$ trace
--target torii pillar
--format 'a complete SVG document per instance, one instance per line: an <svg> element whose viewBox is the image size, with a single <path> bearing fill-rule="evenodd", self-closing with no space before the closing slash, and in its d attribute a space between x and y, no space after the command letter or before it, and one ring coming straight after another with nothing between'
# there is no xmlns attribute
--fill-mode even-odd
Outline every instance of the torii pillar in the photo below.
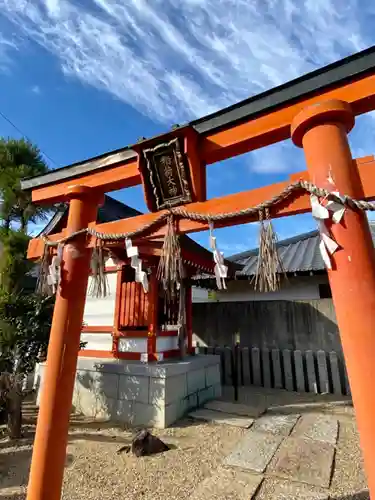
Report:
<svg viewBox="0 0 375 500"><path fill-rule="evenodd" d="M375 498L375 392L374 388L375 374L375 252L367 218L364 212L347 209L341 222L330 227L333 236L340 247L332 257L332 270L327 270L338 323L354 406L371 498ZM292 124L292 140L298 146L303 148L311 181L319 187L358 199L364 199L363 188L356 163L352 159L347 134L354 125L354 116L348 103L336 100L331 100L308 107L298 114Z"/></svg>
<svg viewBox="0 0 375 500"><path fill-rule="evenodd" d="M74 384L89 272L91 251L86 244L86 235L83 234L65 245L63 261L61 286L57 293L50 335L45 376L42 391L27 494L27 500L60 500L66 456L66 450ZM66 236L85 228L96 220L100 197L85 186L74 186L69 189L68 198L70 202Z"/></svg>

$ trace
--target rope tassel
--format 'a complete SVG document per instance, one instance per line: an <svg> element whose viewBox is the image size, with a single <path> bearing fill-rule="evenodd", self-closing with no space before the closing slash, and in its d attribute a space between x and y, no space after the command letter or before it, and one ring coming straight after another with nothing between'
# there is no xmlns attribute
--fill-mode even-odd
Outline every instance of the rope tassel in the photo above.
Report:
<svg viewBox="0 0 375 500"><path fill-rule="evenodd" d="M174 296L177 285L181 284L182 274L182 264L180 243L178 234L176 233L173 215L169 215L167 222L167 231L165 236L158 268L157 275L158 280L162 283L163 288L168 296Z"/></svg>
<svg viewBox="0 0 375 500"><path fill-rule="evenodd" d="M259 212L260 231L259 244L259 252L258 256L257 269L254 286L255 289L261 292L272 292L277 291L280 287L280 272L283 272L282 264L279 257L277 247L277 237L272 225L268 209L265 209L266 220L264 220L263 211Z"/></svg>
<svg viewBox="0 0 375 500"><path fill-rule="evenodd" d="M52 289L48 282L51 253L51 247L45 243L44 246L43 255L40 261L39 273L36 288L36 293L45 296L52 295Z"/></svg>
<svg viewBox="0 0 375 500"><path fill-rule="evenodd" d="M91 282L89 292L90 295L95 298L105 298L108 294L109 290L107 276L105 272L105 257L101 240L96 239L95 245L92 251L91 264L92 279Z"/></svg>

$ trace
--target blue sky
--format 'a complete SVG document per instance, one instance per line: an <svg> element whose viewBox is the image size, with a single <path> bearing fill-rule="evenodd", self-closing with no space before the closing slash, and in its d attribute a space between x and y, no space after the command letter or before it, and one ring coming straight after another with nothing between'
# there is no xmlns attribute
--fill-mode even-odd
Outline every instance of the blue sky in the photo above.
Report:
<svg viewBox="0 0 375 500"><path fill-rule="evenodd" d="M172 125L196 118L282 83L302 74L375 44L375 6L364 0L194 0L0 0L0 110L48 155L51 167L62 166L136 142L140 136L147 137L169 129ZM305 168L303 153L288 141L207 168L208 196L213 197L241 191L287 179L290 174ZM217 230L219 247L228 255L257 246L257 224ZM359 117L350 138L354 157L375 153L375 114ZM274 223L280 239L315 228L311 215L280 219ZM138 187L112 194L122 201L141 210L146 210L143 200L142 187ZM0 135L18 137L19 133L0 117ZM208 245L208 234L202 233L195 236L200 243Z"/></svg>

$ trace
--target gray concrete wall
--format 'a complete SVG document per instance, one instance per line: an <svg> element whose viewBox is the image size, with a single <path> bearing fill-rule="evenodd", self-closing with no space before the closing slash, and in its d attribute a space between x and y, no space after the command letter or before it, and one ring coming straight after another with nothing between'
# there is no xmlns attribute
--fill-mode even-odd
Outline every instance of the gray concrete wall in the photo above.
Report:
<svg viewBox="0 0 375 500"><path fill-rule="evenodd" d="M287 279L282 279L280 290L268 293L256 291L248 279L232 280L227 280L227 289L223 290L217 290L213 293L208 294L208 290L193 288L193 303L206 302L240 302L255 301L308 300L320 298L319 285L328 283L328 279L326 274L321 275L303 276L292 276Z"/></svg>
<svg viewBox="0 0 375 500"><path fill-rule="evenodd" d="M194 356L182 361L175 361L157 364L142 364L138 362L126 362L122 360L112 360L92 358L79 358L78 362L73 400L74 411L95 419L110 420L136 426L166 428L184 415L188 411L202 405L209 400L219 397L221 393L220 372L220 356ZM43 383L45 365L41 365L41 386Z"/></svg>
<svg viewBox="0 0 375 500"><path fill-rule="evenodd" d="M279 349L323 351L335 351L338 356L342 357L342 350L333 303L331 299L317 299L317 300L233 302L221 303L199 303L193 304L193 326L194 340L205 346L219 346L232 345L234 334L239 333L241 347L254 347L270 349Z"/></svg>

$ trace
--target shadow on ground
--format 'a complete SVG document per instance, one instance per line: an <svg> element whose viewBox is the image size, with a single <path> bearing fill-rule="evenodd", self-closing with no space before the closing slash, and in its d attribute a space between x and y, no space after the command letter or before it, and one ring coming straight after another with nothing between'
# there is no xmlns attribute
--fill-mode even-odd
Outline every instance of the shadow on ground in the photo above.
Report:
<svg viewBox="0 0 375 500"><path fill-rule="evenodd" d="M354 416L354 410L351 398L344 396L337 396L330 394L326 394L300 393L283 390L268 389L254 386L245 386L239 387L238 396L238 400L235 401L233 386L223 386L221 400L267 409L268 413L279 414L299 414L315 412L323 413L325 412L345 414L349 416Z"/></svg>
<svg viewBox="0 0 375 500"><path fill-rule="evenodd" d="M355 493L350 495L340 496L332 496L331 495L330 500L370 500L369 492L367 491L361 491L363 492Z"/></svg>
<svg viewBox="0 0 375 500"><path fill-rule="evenodd" d="M0 500L25 500L26 496L25 494L20 494L16 493L14 494L10 494L2 495L0 491Z"/></svg>
<svg viewBox="0 0 375 500"><path fill-rule="evenodd" d="M0 498L8 498L9 495L5 497L1 497L1 490L5 488L23 487L27 485L31 460L32 452L31 448L26 449L22 448L10 448L9 451L3 451L0 455L0 477L1 481L0 494ZM65 467L69 467L73 461L73 455L67 454Z"/></svg>

